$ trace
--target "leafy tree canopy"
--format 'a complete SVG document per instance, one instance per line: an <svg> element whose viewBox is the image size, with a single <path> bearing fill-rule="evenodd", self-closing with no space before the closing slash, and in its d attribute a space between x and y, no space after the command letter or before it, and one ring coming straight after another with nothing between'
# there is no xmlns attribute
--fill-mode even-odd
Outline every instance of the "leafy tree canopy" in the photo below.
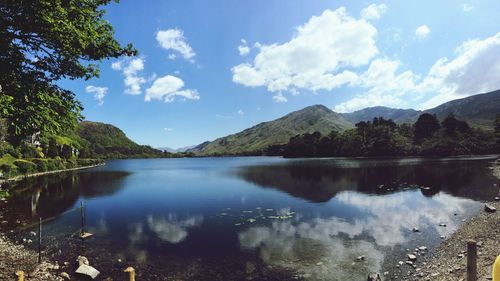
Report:
<svg viewBox="0 0 500 281"><path fill-rule="evenodd" d="M41 0L35 1L5 0L0 3L0 74L1 97L0 102L0 115L9 120L9 130L14 142L19 142L23 138L37 132L56 134L73 128L81 117L80 113L82 108L72 92L60 88L55 82L60 79L89 79L99 75L98 62L107 58L114 58L124 55L135 55L136 51L130 44L124 47L115 40L112 25L103 18L105 11L100 8L108 4L110 0Z"/></svg>

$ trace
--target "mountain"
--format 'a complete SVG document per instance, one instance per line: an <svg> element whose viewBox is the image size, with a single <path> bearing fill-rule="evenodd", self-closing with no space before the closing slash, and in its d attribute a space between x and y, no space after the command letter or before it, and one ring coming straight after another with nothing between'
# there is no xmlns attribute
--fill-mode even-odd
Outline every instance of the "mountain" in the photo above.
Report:
<svg viewBox="0 0 500 281"><path fill-rule="evenodd" d="M318 131L324 134L328 133L333 129L341 131L353 127L352 123L347 121L340 115L322 105L312 105L301 110L290 113L283 117L269 122L264 122L241 132L217 139L211 142L205 142L187 151L202 155L213 155L248 154L257 153L266 148L270 145L287 143L291 137L300 134Z"/></svg>
<svg viewBox="0 0 500 281"><path fill-rule="evenodd" d="M454 114L457 119L465 120L471 125L475 127L480 127L489 130L493 130L493 121L500 112L500 90L475 95L460 99L450 101L436 107L422 111L411 109L397 109L380 106L367 108L349 113L340 114L343 118L354 124L360 121L368 121L381 116L387 119L392 119L397 123L414 123L422 113L426 113L435 114L440 121L447 117L450 113Z"/></svg>
<svg viewBox="0 0 500 281"><path fill-rule="evenodd" d="M172 153L182 153L187 151L197 146L195 145L191 145L193 146L189 146L181 147L176 149L168 147L157 147L156 149L160 150L161 151Z"/></svg>
<svg viewBox="0 0 500 281"><path fill-rule="evenodd" d="M471 126L480 127L484 129L493 130L493 122L498 114L500 114L500 89L492 92L480 94L460 99L450 101L431 109L423 111L428 113L435 114L438 118L440 120L444 119L448 114L453 113L457 119L466 120Z"/></svg>
<svg viewBox="0 0 500 281"><path fill-rule="evenodd" d="M377 106L375 107L371 107L349 113L344 113L340 115L348 121L354 124L362 121L366 121L373 120L373 118L382 116L387 119L391 119L398 123L403 123L414 122L422 112L412 109L398 109L381 106Z"/></svg>
<svg viewBox="0 0 500 281"><path fill-rule="evenodd" d="M83 121L85 122L81 122L77 132L80 139L79 142L81 145L80 151L83 158L131 158L154 157L159 157L163 155L162 151L153 148L149 146L139 145L128 138L123 131L113 125L97 122Z"/></svg>
<svg viewBox="0 0 500 281"><path fill-rule="evenodd" d="M436 114L439 120L443 120L448 114L453 113L456 118L467 121L470 125L489 130L493 130L493 123L497 114L500 114L500 90L472 96L465 98L454 100L424 111L409 109L398 109L380 106L367 108L350 113L340 114L333 111L322 105L315 105L296 111L276 120L262 123L238 133L219 138L211 142L205 142L187 151L200 155L220 155L243 154L256 154L271 145L287 143L290 138L297 135L317 131L325 135L334 129L341 131L354 127L354 124L360 121L368 121L381 116L387 119L392 119L397 123L414 123L422 113Z"/></svg>

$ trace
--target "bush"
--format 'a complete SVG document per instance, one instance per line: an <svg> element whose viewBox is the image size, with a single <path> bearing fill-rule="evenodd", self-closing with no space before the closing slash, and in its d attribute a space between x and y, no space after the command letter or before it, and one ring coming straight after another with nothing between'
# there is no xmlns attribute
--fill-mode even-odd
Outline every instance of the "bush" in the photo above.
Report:
<svg viewBox="0 0 500 281"><path fill-rule="evenodd" d="M19 172L23 174L26 174L35 172L37 169L36 170L36 165L32 162L25 160L20 160L20 159L14 161L14 165L17 166Z"/></svg>
<svg viewBox="0 0 500 281"><path fill-rule="evenodd" d="M6 178L12 177L18 174L17 168L15 165L7 163L1 163L0 166L1 177Z"/></svg>
<svg viewBox="0 0 500 281"><path fill-rule="evenodd" d="M23 158L38 158L40 157L40 153L35 146L26 143L22 143L19 147L20 151L23 156Z"/></svg>
<svg viewBox="0 0 500 281"><path fill-rule="evenodd" d="M63 161L60 159L47 159L47 166L49 171L60 170L65 169L65 165Z"/></svg>
<svg viewBox="0 0 500 281"><path fill-rule="evenodd" d="M6 142L2 141L0 141L0 157L2 157L7 154L14 155L17 159L20 156L18 151L10 144Z"/></svg>
<svg viewBox="0 0 500 281"><path fill-rule="evenodd" d="M48 161L46 159L42 159L36 158L38 159L34 159L30 160L36 165L36 170L39 172L44 172L48 171Z"/></svg>
<svg viewBox="0 0 500 281"><path fill-rule="evenodd" d="M66 169L69 169L78 167L78 164L76 160L72 159L68 159L66 160L65 161L65 165Z"/></svg>

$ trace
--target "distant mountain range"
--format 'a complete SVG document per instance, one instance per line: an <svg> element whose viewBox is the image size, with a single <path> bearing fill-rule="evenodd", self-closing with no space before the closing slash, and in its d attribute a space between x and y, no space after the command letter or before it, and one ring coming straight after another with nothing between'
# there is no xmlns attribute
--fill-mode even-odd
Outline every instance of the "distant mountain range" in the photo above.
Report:
<svg viewBox="0 0 500 281"><path fill-rule="evenodd" d="M157 147L156 149L160 150L161 151L173 153L186 152L186 151L195 147L197 146L195 145L191 145L193 146L188 146L175 149L174 148L166 147Z"/></svg>
<svg viewBox="0 0 500 281"><path fill-rule="evenodd" d="M491 131L496 115L500 113L500 90L472 96L448 102L434 108L422 111L411 109L398 109L380 106L367 108L350 113L337 113L322 105L314 105L288 114L276 120L261 123L238 133L219 138L210 142L208 141L187 150L198 155L217 155L250 154L257 153L271 145L287 143L290 138L299 134L310 133L317 131L325 135L333 130L342 131L354 127L354 124L360 121L368 121L376 117L383 117L387 119L392 119L397 123L414 123L422 113L434 114L441 120L452 112L456 118L467 121L470 125Z"/></svg>

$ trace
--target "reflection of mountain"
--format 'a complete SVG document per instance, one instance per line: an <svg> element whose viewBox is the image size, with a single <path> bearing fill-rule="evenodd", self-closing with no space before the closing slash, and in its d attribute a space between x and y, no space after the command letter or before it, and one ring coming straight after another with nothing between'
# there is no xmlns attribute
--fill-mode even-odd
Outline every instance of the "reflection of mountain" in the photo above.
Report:
<svg viewBox="0 0 500 281"><path fill-rule="evenodd" d="M11 190L14 190L13 195L9 201L9 205L17 209L19 215L30 217L36 217L40 216L46 218L55 216L71 208L77 201L80 197L89 198L114 194L123 187L123 179L130 174L126 172L114 172L102 171L100 172L72 172L54 175L32 178L17 183Z"/></svg>
<svg viewBox="0 0 500 281"><path fill-rule="evenodd" d="M398 159L378 161L370 160L351 160L333 159L328 160L291 161L285 164L277 165L247 166L240 169L237 175L247 181L263 187L272 187L298 197L315 202L324 202L328 201L341 191L354 190L366 193L385 193L403 188L407 186L414 185L431 187L433 189L426 195L432 195L440 191L445 191L453 195L476 199L490 199L498 191L492 186L496 181L489 173L486 161L457 161L419 160L412 161ZM384 189L378 189L382 184Z"/></svg>

